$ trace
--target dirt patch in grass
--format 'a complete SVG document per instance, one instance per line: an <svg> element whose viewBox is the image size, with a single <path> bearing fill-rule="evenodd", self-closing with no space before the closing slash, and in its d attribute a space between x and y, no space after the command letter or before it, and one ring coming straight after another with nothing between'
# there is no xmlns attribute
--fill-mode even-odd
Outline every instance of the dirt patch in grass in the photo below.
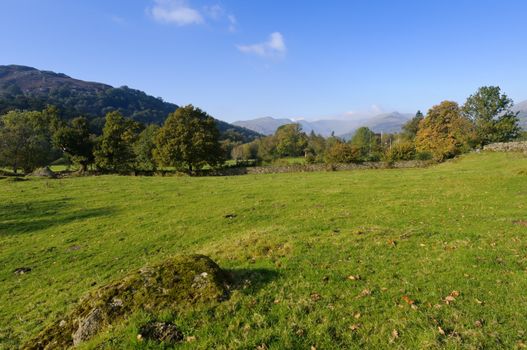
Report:
<svg viewBox="0 0 527 350"><path fill-rule="evenodd" d="M198 302L211 302L223 300L227 296L229 276L219 266L206 256L200 255L191 255L173 258L157 265L140 269L119 280L91 292L80 301L64 319L57 320L47 327L37 336L24 345L24 349L66 348L77 345L92 338L101 331L122 320L139 310L154 312L162 310L171 310L176 311L190 304Z"/></svg>
<svg viewBox="0 0 527 350"><path fill-rule="evenodd" d="M527 227L527 220L518 220L514 221L514 224L521 226Z"/></svg>

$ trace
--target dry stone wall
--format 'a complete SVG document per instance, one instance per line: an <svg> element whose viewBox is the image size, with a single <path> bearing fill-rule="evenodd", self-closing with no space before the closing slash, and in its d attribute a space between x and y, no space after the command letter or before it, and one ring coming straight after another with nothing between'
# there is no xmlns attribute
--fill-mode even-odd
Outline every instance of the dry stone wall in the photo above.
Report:
<svg viewBox="0 0 527 350"><path fill-rule="evenodd" d="M518 141L518 142L496 143L491 144L484 146L484 150L486 151L501 152L522 152L527 153L527 141Z"/></svg>
<svg viewBox="0 0 527 350"><path fill-rule="evenodd" d="M266 166L244 167L221 169L209 172L202 175L230 176L234 175L255 174L289 173L298 172L338 171L346 170L369 169L405 168L409 168L426 167L434 162L428 161L419 161L403 161L391 163L385 162L371 162L344 164L308 164L304 165L300 164L295 164L284 166Z"/></svg>

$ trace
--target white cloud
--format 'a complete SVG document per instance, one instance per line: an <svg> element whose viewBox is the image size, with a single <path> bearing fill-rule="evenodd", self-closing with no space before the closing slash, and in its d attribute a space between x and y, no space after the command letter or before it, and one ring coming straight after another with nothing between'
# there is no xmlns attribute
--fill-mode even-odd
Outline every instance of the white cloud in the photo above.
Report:
<svg viewBox="0 0 527 350"><path fill-rule="evenodd" d="M217 5L207 6L205 6L204 9L204 13L205 11L206 15L215 20L219 20L220 18L224 16L225 12L223 8L219 5L215 4Z"/></svg>
<svg viewBox="0 0 527 350"><path fill-rule="evenodd" d="M225 9L217 4L216 5L206 6L203 9L203 13L209 18L214 21L228 24L228 31L232 33L236 31L237 19L233 14L227 13Z"/></svg>
<svg viewBox="0 0 527 350"><path fill-rule="evenodd" d="M153 7L149 9L149 12L156 21L167 23L173 23L182 26L196 24L200 24L204 22L204 19L201 13L197 10L191 7L186 0L154 0L155 3Z"/></svg>
<svg viewBox="0 0 527 350"><path fill-rule="evenodd" d="M282 33L275 32L270 35L268 40L265 42L256 44L248 45L238 45L237 47L240 52L249 54L253 54L264 57L278 57L283 56L287 50Z"/></svg>
<svg viewBox="0 0 527 350"><path fill-rule="evenodd" d="M229 22L229 26L228 28L230 32L235 32L236 30L237 20L235 16L231 14L230 13L227 17L227 18Z"/></svg>

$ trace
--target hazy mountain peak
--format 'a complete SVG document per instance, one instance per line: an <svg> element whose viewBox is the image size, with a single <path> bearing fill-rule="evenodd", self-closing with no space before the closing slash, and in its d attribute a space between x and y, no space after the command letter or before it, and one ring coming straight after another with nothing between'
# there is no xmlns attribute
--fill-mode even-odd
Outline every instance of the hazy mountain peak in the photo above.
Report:
<svg viewBox="0 0 527 350"><path fill-rule="evenodd" d="M280 125L291 123L297 123L301 125L304 131L308 133L312 131L327 137L333 133L337 136L349 137L356 129L362 126L366 126L377 132L398 132L404 123L414 116L413 114L394 112L389 113L384 113L368 117L357 115L352 118L336 119L323 119L311 121L301 119L294 121L290 119L278 119L270 117L258 118L250 120L234 122L234 125L242 126L251 130L267 135L272 135Z"/></svg>
<svg viewBox="0 0 527 350"><path fill-rule="evenodd" d="M520 122L520 126L525 130L527 130L527 100L521 102L516 104L513 108L513 111L518 112L519 112L518 117L519 115Z"/></svg>

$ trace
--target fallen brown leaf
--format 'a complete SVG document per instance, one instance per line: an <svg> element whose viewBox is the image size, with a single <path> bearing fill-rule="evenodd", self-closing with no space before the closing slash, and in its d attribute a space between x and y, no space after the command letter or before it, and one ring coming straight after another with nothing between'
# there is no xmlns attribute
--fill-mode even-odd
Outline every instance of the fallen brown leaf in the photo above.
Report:
<svg viewBox="0 0 527 350"><path fill-rule="evenodd" d="M403 296L402 297L402 298L407 304L412 305L415 303L414 300L410 299L411 298L406 295L405 295Z"/></svg>
<svg viewBox="0 0 527 350"><path fill-rule="evenodd" d="M455 298L454 297L449 295L450 296L445 297L444 301L446 304L450 304L451 302L455 301Z"/></svg>
<svg viewBox="0 0 527 350"><path fill-rule="evenodd" d="M187 336L186 339L187 342L192 342L196 341L196 337L194 336Z"/></svg>
<svg viewBox="0 0 527 350"><path fill-rule="evenodd" d="M361 297L363 297L371 295L372 291L371 293L371 290L367 289L364 289L364 291L363 289L359 295Z"/></svg>
<svg viewBox="0 0 527 350"><path fill-rule="evenodd" d="M322 298L320 294L318 293L312 293L311 296L310 295L312 301L316 302L320 300Z"/></svg>
<svg viewBox="0 0 527 350"><path fill-rule="evenodd" d="M360 328L360 324L354 324L350 326L350 328L352 331L356 331L357 330Z"/></svg>
<svg viewBox="0 0 527 350"><path fill-rule="evenodd" d="M350 275L346 278L349 280L354 281L359 280L362 278L358 275Z"/></svg>

